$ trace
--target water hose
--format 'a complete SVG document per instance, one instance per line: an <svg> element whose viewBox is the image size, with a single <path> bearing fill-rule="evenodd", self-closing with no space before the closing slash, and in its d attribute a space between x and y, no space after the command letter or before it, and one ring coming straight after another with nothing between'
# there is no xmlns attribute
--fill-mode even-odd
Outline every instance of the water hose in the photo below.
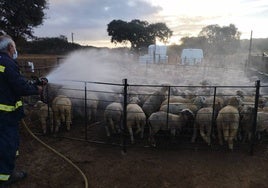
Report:
<svg viewBox="0 0 268 188"><path fill-rule="evenodd" d="M85 184L85 188L88 188L88 181L86 176L78 166L76 165L69 159L62 154L57 151L53 148L46 144L41 140L34 134L33 133L26 124L24 120L25 119L22 119L22 123L23 125L33 138L34 138L39 142L45 147L53 152L57 155L64 159L66 161L70 164L75 168L77 169L84 179Z"/></svg>

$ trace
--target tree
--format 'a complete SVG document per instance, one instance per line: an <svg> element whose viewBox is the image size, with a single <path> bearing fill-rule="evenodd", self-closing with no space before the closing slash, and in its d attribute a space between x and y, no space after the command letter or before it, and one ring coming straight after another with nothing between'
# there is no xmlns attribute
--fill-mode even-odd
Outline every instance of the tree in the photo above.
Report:
<svg viewBox="0 0 268 188"><path fill-rule="evenodd" d="M203 28L199 34L199 37L203 37L207 40L208 50L214 53L223 54L231 54L236 52L240 45L240 42L239 44L241 34L235 26L234 24L230 24L229 26L225 26L221 27L218 25L210 25Z"/></svg>
<svg viewBox="0 0 268 188"><path fill-rule="evenodd" d="M45 54L55 54L59 55L62 54L66 54L74 50L82 49L87 48L75 43L69 43L66 36L62 35L58 36L60 37L56 37L48 38L49 37L42 38L38 38L36 39L23 44L21 47L23 47L20 51L21 53L40 54L40 53Z"/></svg>
<svg viewBox="0 0 268 188"><path fill-rule="evenodd" d="M0 28L4 30L6 32L11 36L13 37L14 41L23 40L27 38L34 38L33 33L33 28L38 26L42 24L45 15L43 11L47 8L47 4L46 0L0 0Z"/></svg>
<svg viewBox="0 0 268 188"><path fill-rule="evenodd" d="M156 40L158 39L159 41L166 42L172 35L172 31L167 27L165 23L160 23L150 24L146 21L142 21L137 19L134 19L133 21L127 22L120 20L114 20L109 23L107 29L108 35L111 36L111 42L116 44L117 43L125 43L130 42L131 44L131 48L135 50L137 50L143 47L147 47L151 44L155 44Z"/></svg>

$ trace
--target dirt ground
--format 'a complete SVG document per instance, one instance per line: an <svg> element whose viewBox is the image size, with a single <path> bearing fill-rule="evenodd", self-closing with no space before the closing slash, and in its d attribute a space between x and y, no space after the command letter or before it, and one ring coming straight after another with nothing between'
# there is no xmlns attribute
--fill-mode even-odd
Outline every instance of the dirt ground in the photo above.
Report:
<svg viewBox="0 0 268 188"><path fill-rule="evenodd" d="M80 136L82 139L85 131L83 126L73 126L70 133L62 131L59 137L37 135L41 140L58 151L69 159L80 168L87 178L88 182L88 187L93 188L174 188L182 187L191 188L212 188L216 187L221 188L261 188L268 187L268 145L258 145L254 150L254 156L249 155L247 149L236 148L233 152L228 151L225 149L213 149L206 147L200 147L184 148L179 146L175 148L156 148L146 147L138 143L135 146L127 147L126 155L122 153L122 147L117 145L95 143L69 139L62 137L69 137ZM60 157L43 146L30 135L22 125L21 128L21 138L20 155L17 160L17 168L26 170L28 173L28 178L9 187L12 188L56 188L60 187L69 188L81 188L85 187L85 182L80 172ZM26 122L30 129L37 134L41 127ZM89 138L94 140L93 135L89 134Z"/></svg>

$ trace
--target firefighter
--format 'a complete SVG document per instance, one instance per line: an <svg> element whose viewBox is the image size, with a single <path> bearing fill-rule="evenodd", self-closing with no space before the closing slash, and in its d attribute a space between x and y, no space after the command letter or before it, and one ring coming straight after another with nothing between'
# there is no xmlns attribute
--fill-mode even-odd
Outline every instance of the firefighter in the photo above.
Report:
<svg viewBox="0 0 268 188"><path fill-rule="evenodd" d="M17 62L15 60L18 56L15 43L12 38L8 35L4 34L5 35L0 36L0 187L3 187L12 183L19 181L23 179L27 176L27 173L23 171L15 170L15 162L16 154L19 144L19 122L24 116L23 105L21 99L22 96L39 95L42 91L42 87L34 83L28 81L20 74Z"/></svg>

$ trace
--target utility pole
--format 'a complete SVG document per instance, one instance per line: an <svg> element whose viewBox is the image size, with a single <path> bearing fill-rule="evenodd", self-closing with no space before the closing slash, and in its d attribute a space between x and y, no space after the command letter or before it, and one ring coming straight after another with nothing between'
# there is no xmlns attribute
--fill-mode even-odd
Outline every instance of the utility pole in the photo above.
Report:
<svg viewBox="0 0 268 188"><path fill-rule="evenodd" d="M74 33L72 31L71 35L72 45L74 42L74 38L73 37Z"/></svg>
<svg viewBox="0 0 268 188"><path fill-rule="evenodd" d="M251 62L251 57L252 43L252 35L253 31L251 31L250 41L249 48L248 61L248 66L250 66Z"/></svg>

